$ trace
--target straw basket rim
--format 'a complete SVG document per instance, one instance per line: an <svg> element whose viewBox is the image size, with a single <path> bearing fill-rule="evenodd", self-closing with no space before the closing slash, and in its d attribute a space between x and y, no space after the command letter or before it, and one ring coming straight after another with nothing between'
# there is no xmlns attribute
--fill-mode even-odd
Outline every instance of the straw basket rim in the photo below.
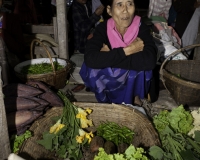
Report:
<svg viewBox="0 0 200 160"><path fill-rule="evenodd" d="M196 82L191 81L183 79L180 78L176 76L171 74L171 73L164 69L163 70L163 77L166 77L172 80L172 81L179 82L182 84L184 84L186 86L196 89L200 89L200 84Z"/></svg>
<svg viewBox="0 0 200 160"><path fill-rule="evenodd" d="M195 44L193 45L186 46L182 48L177 50L169 55L164 61L161 66L159 71L160 77L160 78L162 81L164 86L167 90L169 93L169 89L166 87L165 83L164 74L167 73L168 73L169 76L169 72L167 72L164 68L167 63L171 57L175 56L176 55L181 52L186 51L184 50L191 49L196 47L200 47L200 44ZM179 79L175 76L173 75L169 77L171 78L169 79ZM186 81L187 80L181 80L181 82L182 82L186 84L187 84ZM187 60L180 60L183 61L189 61ZM192 82L190 83L194 83L196 82Z"/></svg>
<svg viewBox="0 0 200 160"><path fill-rule="evenodd" d="M30 64L36 64L44 62L47 63L51 64L50 60L48 63L49 58L38 58L36 59L28 60L20 63L15 66L14 69L15 73L28 77L32 77L44 75L53 75L54 73L53 71L51 72L39 74L24 74L20 72L22 68L22 67L26 66L30 61ZM59 69L60 70L55 70L55 73L59 73L65 71L68 67L69 62L67 62L67 61L60 58L52 58L53 62L57 61L59 61L57 62L61 65L63 65L63 68ZM59 63L59 62L63 62L61 63ZM24 63L24 66L23 65Z"/></svg>
<svg viewBox="0 0 200 160"><path fill-rule="evenodd" d="M120 104L116 104L94 103L74 102L75 105L81 108L91 108L93 111L89 116L88 118L93 120L95 126L97 126L101 122L97 119L99 118L103 118L103 122L109 119L113 119L113 121L117 123L117 121L121 124L127 124L129 128L133 129L135 126L135 135L137 140L132 144L142 145L145 141L146 148L149 148L150 146L157 145L161 145L160 142L159 137L152 123L143 113L132 107ZM56 159L54 153L46 150L44 150L43 146L38 145L38 143L36 146L36 141L41 138L43 131L41 131L41 126L43 130L44 128L45 127L50 127L47 125L53 125L46 122L52 118L52 117L57 116L62 113L62 108L60 107L54 107L47 111L43 118L36 120L30 128L31 131L33 132L34 136L25 141L20 149L19 154L20 156L24 158L28 158L31 160L30 157L26 157L27 155L32 157L34 159L39 159L43 158L50 159L52 158L52 160ZM106 116L102 117L102 113L104 111L103 115L105 115ZM46 156L45 158L43 157L37 157L40 156ZM110 115L111 117L108 116ZM33 154L38 154L36 155Z"/></svg>

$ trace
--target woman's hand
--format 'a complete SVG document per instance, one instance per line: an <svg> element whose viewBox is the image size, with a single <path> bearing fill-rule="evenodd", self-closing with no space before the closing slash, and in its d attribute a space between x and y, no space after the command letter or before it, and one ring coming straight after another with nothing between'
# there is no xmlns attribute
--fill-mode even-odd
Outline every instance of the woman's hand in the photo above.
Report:
<svg viewBox="0 0 200 160"><path fill-rule="evenodd" d="M103 46L100 51L110 51L109 47L107 45L103 44Z"/></svg>
<svg viewBox="0 0 200 160"><path fill-rule="evenodd" d="M130 45L124 48L123 48L126 55L126 56L137 53L137 52L142 51L143 51L144 45L143 40L141 40L138 36Z"/></svg>

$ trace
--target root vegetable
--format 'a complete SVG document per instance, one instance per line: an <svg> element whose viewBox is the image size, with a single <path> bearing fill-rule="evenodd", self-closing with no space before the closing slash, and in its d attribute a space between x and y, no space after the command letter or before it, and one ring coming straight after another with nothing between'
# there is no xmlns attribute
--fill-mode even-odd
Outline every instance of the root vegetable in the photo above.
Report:
<svg viewBox="0 0 200 160"><path fill-rule="evenodd" d="M103 138L99 136L94 136L96 137L93 137L90 143L90 151L92 152L94 152L98 151L99 148L104 146L104 139Z"/></svg>
<svg viewBox="0 0 200 160"><path fill-rule="evenodd" d="M110 141L106 141L104 145L104 149L107 154L112 154L117 153L117 147L114 143Z"/></svg>
<svg viewBox="0 0 200 160"><path fill-rule="evenodd" d="M125 151L129 146L128 144L124 143L120 143L118 146L118 153L119 153L123 154Z"/></svg>

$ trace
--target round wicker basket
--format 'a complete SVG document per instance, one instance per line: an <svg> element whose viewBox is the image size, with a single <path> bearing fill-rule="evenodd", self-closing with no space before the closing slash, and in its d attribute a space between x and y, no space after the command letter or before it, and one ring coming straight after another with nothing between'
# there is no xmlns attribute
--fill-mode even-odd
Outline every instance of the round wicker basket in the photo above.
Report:
<svg viewBox="0 0 200 160"><path fill-rule="evenodd" d="M58 58L51 58L51 56L49 52L45 46L42 42L36 39L32 41L31 46L31 60L25 61L16 65L14 69L15 71L16 76L23 82L25 83L26 82L29 80L35 80L44 82L49 85L55 87L53 88L59 89L63 88L66 84L68 74L70 71L72 67L72 65L69 60L66 60ZM40 63L44 62L44 61L51 64L53 72L41 74L23 74L20 72L22 67L29 64L33 64ZM34 42L37 42L41 44L41 46L43 46L47 54L48 58L41 58L33 59L33 52L32 54L33 46ZM56 61L60 64L64 66L63 68L57 71L56 72L53 62Z"/></svg>
<svg viewBox="0 0 200 160"><path fill-rule="evenodd" d="M134 146L140 146L145 148L149 148L151 146L156 145L160 145L160 141L158 135L153 126L151 122L144 114L137 110L129 106L113 104L95 103L90 103L74 102L75 105L82 108L90 108L94 111L89 115L89 119L93 119L94 126L98 126L101 121L108 121L115 122L119 124L127 126L135 132L133 143ZM49 128L52 124L51 118L62 114L62 108L55 107L49 110L48 110L44 117L34 122L30 129L33 132L34 136L25 141L22 146L19 152L19 155L24 158L30 160L40 159L44 159L53 160L58 159L54 154L54 153L47 150L42 146L35 141L42 139L42 133L49 130Z"/></svg>
<svg viewBox="0 0 200 160"><path fill-rule="evenodd" d="M200 60L169 60L170 58L183 51L194 48L195 47L200 47L200 44L197 44L193 45L187 46L176 51L170 54L165 60L162 64L160 70L160 77L165 87L178 105L182 105L180 104L191 106L199 106L200 104L200 73L199 75Z"/></svg>

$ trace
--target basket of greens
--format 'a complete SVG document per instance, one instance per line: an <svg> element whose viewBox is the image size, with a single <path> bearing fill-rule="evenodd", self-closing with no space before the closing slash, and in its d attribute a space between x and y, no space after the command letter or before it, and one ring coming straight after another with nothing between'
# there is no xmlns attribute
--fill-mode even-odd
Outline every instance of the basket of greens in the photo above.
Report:
<svg viewBox="0 0 200 160"><path fill-rule="evenodd" d="M145 115L136 109L125 105L98 103L85 103L77 102L71 103L66 97L59 93L66 104L63 108L59 107L54 107L47 111L43 118L36 120L30 128L30 130L33 134L33 136L24 142L19 152L20 156L26 159L44 159L61 160L65 159L74 160L87 160L91 159L100 160L107 159L108 157L112 157L117 160L124 157L124 160L129 160L130 157L136 160L147 160L146 156L148 156L146 151L152 146L160 146L160 141L158 135L151 122ZM116 152L108 152L108 148L110 151L117 146Z"/></svg>
<svg viewBox="0 0 200 160"><path fill-rule="evenodd" d="M45 46L42 42L36 39L32 41L31 46L31 60L28 60L20 63L14 67L14 70L16 75L22 82L26 82L29 80L35 80L45 82L45 83L54 87L57 89L63 88L66 84L67 77L72 67L72 65L70 62L70 61L59 58L52 58L49 52ZM37 42L41 44L44 48L47 54L48 58L41 58L33 59L33 55L32 50L34 42Z"/></svg>

